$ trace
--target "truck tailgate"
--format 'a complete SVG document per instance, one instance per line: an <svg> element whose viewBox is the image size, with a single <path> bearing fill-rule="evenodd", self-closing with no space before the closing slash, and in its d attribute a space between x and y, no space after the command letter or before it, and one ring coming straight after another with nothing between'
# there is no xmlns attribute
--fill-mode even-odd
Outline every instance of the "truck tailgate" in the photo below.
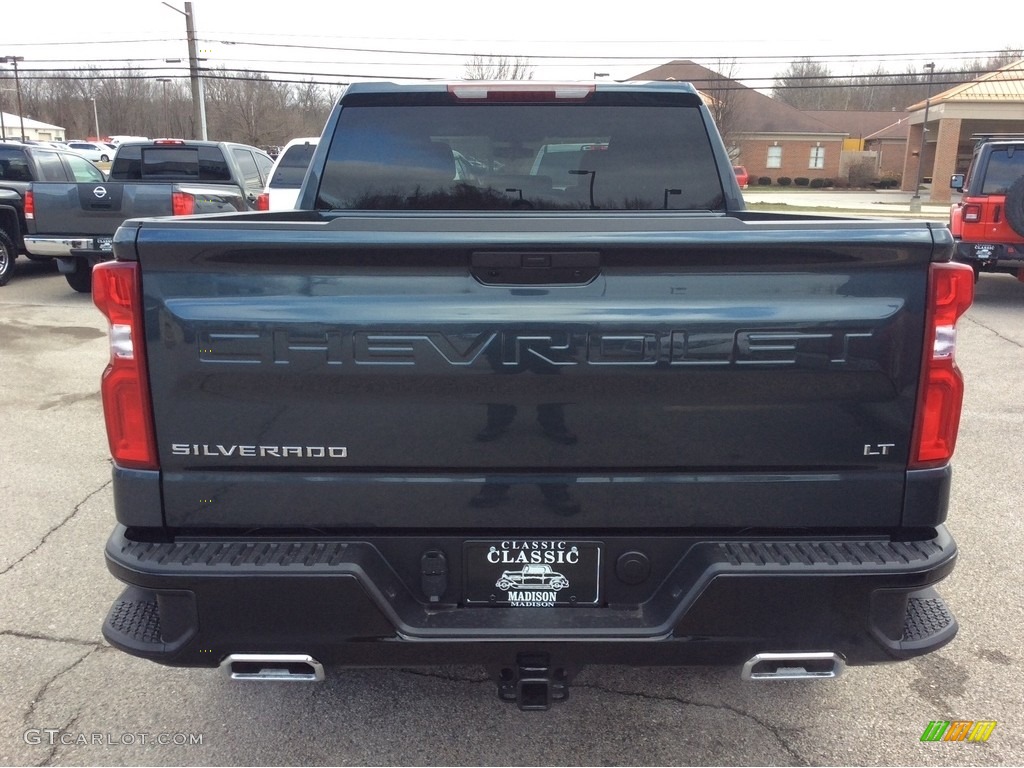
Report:
<svg viewBox="0 0 1024 768"><path fill-rule="evenodd" d="M177 228L172 220L137 224L134 249L142 265L147 351L167 524L175 527L484 529L591 527L597 529L744 528L886 527L900 524L923 338L926 268L935 247L931 225L830 221L751 221L719 216L602 218L562 216L469 216L457 220L421 215L341 216L330 220L306 213L288 218L227 217ZM136 231L126 226L117 238L127 242ZM177 259L182 246L197 257Z"/></svg>
<svg viewBox="0 0 1024 768"><path fill-rule="evenodd" d="M51 182L33 184L35 203L35 232L51 234L97 235L111 236L117 228L129 215L146 216L170 215L172 184L128 185L116 182L98 183L67 183Z"/></svg>

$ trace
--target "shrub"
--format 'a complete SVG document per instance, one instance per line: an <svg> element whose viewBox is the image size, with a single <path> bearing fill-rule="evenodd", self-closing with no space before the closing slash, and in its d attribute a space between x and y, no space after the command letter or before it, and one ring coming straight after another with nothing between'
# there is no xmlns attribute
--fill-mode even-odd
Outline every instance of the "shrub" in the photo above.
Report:
<svg viewBox="0 0 1024 768"><path fill-rule="evenodd" d="M875 167L875 161L869 158L861 158L851 164L848 171L848 178L850 186L855 187L867 187L874 182L876 178Z"/></svg>
<svg viewBox="0 0 1024 768"><path fill-rule="evenodd" d="M809 186L810 180L806 177L797 177L793 180L795 185L804 187Z"/></svg>
<svg viewBox="0 0 1024 768"><path fill-rule="evenodd" d="M821 181L823 181L823 187L827 188L831 188L836 186L835 180L831 178L825 178Z"/></svg>
<svg viewBox="0 0 1024 768"><path fill-rule="evenodd" d="M902 180L901 174L889 172L884 175L879 182L883 185L879 188L890 189L899 187Z"/></svg>
<svg viewBox="0 0 1024 768"><path fill-rule="evenodd" d="M770 186L772 182L771 177L766 176L758 177L757 184L760 186Z"/></svg>
<svg viewBox="0 0 1024 768"><path fill-rule="evenodd" d="M785 187L792 185L792 180L790 177L780 176L776 181L777 185Z"/></svg>
<svg viewBox="0 0 1024 768"><path fill-rule="evenodd" d="M811 180L809 184L810 188L820 189L825 187L826 180L822 178L816 178Z"/></svg>

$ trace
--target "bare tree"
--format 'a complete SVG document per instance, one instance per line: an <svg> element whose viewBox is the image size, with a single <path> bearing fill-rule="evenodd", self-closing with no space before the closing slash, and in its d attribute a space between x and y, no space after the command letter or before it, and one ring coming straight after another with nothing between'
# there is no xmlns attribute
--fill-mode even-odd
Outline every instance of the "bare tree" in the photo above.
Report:
<svg viewBox="0 0 1024 768"><path fill-rule="evenodd" d="M490 56L474 55L466 65L464 76L468 79L479 80L533 80L533 70L528 58L518 57L512 59L502 56Z"/></svg>
<svg viewBox="0 0 1024 768"><path fill-rule="evenodd" d="M777 100L799 109L808 110L819 110L828 109L829 93L828 87L834 80L827 66L808 58L802 58L793 63L780 75L776 76L772 96Z"/></svg>
<svg viewBox="0 0 1024 768"><path fill-rule="evenodd" d="M739 152L733 135L743 127L737 125L739 113L738 100L738 86L736 82L737 66L735 59L720 59L713 68L708 67L714 76L700 83L700 90L707 97L708 107L723 139L731 154Z"/></svg>
<svg viewBox="0 0 1024 768"><path fill-rule="evenodd" d="M208 133L223 140L231 140L258 146L282 143L281 138L290 133L292 129L286 125L289 111L289 86L285 83L271 81L267 75L251 71L227 72L221 68L204 77L207 101Z"/></svg>
<svg viewBox="0 0 1024 768"><path fill-rule="evenodd" d="M776 77L772 97L801 110L903 111L909 105L922 101L928 96L973 81L983 74L994 71L1023 57L1020 50L1007 48L998 55L983 61L964 62L946 69L936 69L932 74L913 68L901 73L890 73L879 66L869 74L844 77L833 77L825 64L808 59L804 59L791 63L788 69Z"/></svg>
<svg viewBox="0 0 1024 768"><path fill-rule="evenodd" d="M1024 58L1024 51L1018 48L1014 48L1006 47L997 54L988 58L984 63L977 59L971 62L970 68L985 71L993 71Z"/></svg>

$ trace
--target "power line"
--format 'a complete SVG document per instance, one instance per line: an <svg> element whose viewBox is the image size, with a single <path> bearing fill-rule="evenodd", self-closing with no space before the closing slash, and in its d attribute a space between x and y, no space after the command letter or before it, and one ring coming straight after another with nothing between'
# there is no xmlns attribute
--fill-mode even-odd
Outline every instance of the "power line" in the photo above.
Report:
<svg viewBox="0 0 1024 768"><path fill-rule="evenodd" d="M702 61L728 60L741 64L783 63L806 60L842 63L877 62L881 63L922 59L949 60L970 57L994 57L1004 54L1008 48L983 50L870 53L773 54L733 56L702 56L689 58ZM278 50L287 49L336 53L361 53L441 58L464 58L478 54L488 45L488 41L466 40L454 41L474 44L473 50L450 50L340 45L322 45L306 43L263 42L241 39L233 39L229 36L209 36L198 38L199 42L232 46L246 46ZM548 63L563 62L590 62L594 63L631 62L655 60L667 61L680 59L679 51L697 43L682 41L639 41L635 44L672 46L676 51L670 54L645 52L641 54L617 55L612 54L590 55L519 53L501 53L502 58L520 58ZM105 50L115 45L148 44L157 42L182 43L182 38L159 37L122 40L103 40ZM97 45L97 40L9 44L24 48L37 48L56 45L65 46ZM602 41L543 41L552 46L602 44ZM604 43L622 45L624 41L603 41ZM494 42L512 42L522 45L522 41L489 41ZM45 61L64 61L56 59L41 59Z"/></svg>
<svg viewBox="0 0 1024 768"><path fill-rule="evenodd" d="M906 87L923 86L925 82L906 74L872 74L862 75L803 75L745 78L692 78L688 81L700 90L748 90L752 87L737 81L764 83L775 90L872 87ZM294 78L397 79L435 80L440 78L430 77L411 77L406 74L368 74L356 72L341 72L270 70L255 68L221 68L199 67L202 78L209 79L255 81L306 82L302 80L286 80L269 76L277 75ZM165 75L149 72L130 74L136 70L113 67L91 67L83 73L44 69L26 69L22 67L19 71L23 80L49 81L71 79L87 81L106 80L115 75L122 80L152 80ZM992 70L965 69L940 73L931 80L933 86L955 86L974 79ZM1024 72L995 73L986 81L991 83L1024 82ZM166 67L161 69L181 72L180 77L187 77L187 69Z"/></svg>

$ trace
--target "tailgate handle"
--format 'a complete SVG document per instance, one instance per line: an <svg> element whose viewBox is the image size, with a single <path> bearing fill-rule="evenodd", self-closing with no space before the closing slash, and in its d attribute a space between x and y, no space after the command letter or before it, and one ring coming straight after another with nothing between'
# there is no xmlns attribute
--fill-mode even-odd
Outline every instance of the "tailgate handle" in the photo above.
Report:
<svg viewBox="0 0 1024 768"><path fill-rule="evenodd" d="M478 251L471 254L471 271L474 277L484 285L580 285L590 283L600 273L600 253L595 251Z"/></svg>

